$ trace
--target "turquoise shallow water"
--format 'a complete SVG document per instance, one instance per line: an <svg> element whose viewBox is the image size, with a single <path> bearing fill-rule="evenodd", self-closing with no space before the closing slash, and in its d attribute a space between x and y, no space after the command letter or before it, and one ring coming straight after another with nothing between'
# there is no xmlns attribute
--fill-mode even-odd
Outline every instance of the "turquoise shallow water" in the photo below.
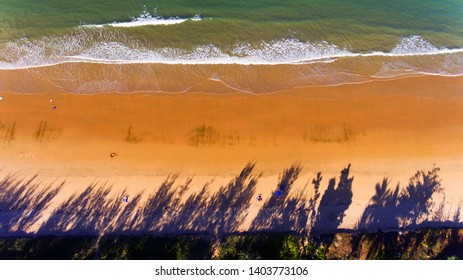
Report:
<svg viewBox="0 0 463 280"><path fill-rule="evenodd" d="M463 75L463 0L457 0L391 0L387 1L373 0L289 0L285 1L269 0L236 1L214 0L153 0L0 0L0 69L9 69L42 66L67 62L189 64L212 65L270 65L289 64L302 65L296 71L302 80L317 75L317 79L332 81L339 83L353 81L345 78L346 71L352 77L357 74L375 77L387 77L406 74L423 73L450 75ZM223 70L211 74L210 79L221 79ZM326 80L323 75L335 78Z"/></svg>

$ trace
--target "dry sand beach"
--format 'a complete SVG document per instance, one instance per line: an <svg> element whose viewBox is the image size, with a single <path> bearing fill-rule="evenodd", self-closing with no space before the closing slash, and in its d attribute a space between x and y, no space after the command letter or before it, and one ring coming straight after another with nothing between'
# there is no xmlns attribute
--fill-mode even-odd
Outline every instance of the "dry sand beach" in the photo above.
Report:
<svg viewBox="0 0 463 280"><path fill-rule="evenodd" d="M219 235L230 232L269 230L288 231L330 231L356 228L394 230L401 227L462 225L463 218L458 214L463 197L461 178L463 178L463 77L420 76L327 87L304 87L267 94L160 93L146 92L125 94L105 93L86 95L68 93L52 88L33 94L1 91L0 112L0 234L4 236L21 234L114 233L209 233ZM398 183L401 189L416 186L408 181L418 170L431 171L434 166L441 169L437 171L443 190L439 192L439 185L428 181L425 193L402 195L393 193ZM315 185L318 171L322 176L317 197ZM277 198L274 194L278 187L283 189L283 195ZM121 202L124 195L129 195L129 203ZM263 202L255 200L256 194L262 194Z"/></svg>

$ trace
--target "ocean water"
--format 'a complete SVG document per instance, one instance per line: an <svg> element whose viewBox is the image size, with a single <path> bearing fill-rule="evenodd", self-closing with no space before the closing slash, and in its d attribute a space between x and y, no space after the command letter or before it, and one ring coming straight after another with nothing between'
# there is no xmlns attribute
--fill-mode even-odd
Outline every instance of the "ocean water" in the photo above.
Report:
<svg viewBox="0 0 463 280"><path fill-rule="evenodd" d="M290 0L284 1L268 0L236 1L214 0L160 0L156 1L136 0L0 0L0 90L27 92L39 92L53 90L77 93L151 91L184 92L189 91L266 93L298 86L334 85L407 75L463 75L463 0L388 0Z"/></svg>

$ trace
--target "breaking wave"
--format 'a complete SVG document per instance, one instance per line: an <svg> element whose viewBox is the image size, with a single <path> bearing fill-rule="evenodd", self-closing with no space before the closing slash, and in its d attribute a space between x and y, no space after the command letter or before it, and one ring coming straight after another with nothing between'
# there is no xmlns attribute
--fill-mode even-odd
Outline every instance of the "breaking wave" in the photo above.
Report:
<svg viewBox="0 0 463 280"><path fill-rule="evenodd" d="M80 27L87 28L101 28L106 26L117 27L136 27L154 25L168 25L179 24L185 22L189 20L194 21L200 21L202 17L198 14L190 18L171 17L167 18L162 17L155 14L154 15L148 12L145 5L143 12L137 17L132 17L132 21L122 22L115 22L100 24L85 24Z"/></svg>
<svg viewBox="0 0 463 280"><path fill-rule="evenodd" d="M151 49L134 40L130 41L118 40L117 35L108 35L95 41L91 35L86 37L86 33L81 33L74 36L48 37L35 41L24 39L11 43L7 43L5 47L0 50L0 68L17 68L43 66L58 63L82 61L96 61L108 63L153 63L176 64L240 64L247 65L300 64L318 62L331 62L337 59L349 57L389 57L458 54L463 54L463 48L449 49L444 47L438 48L419 36L414 36L402 38L395 47L388 52L355 53L345 48L341 48L325 41L319 42L304 42L297 39L283 39L270 42L263 42L258 46L252 46L246 43L238 43L233 46L224 48L212 44L198 46L190 50L175 48L167 48Z"/></svg>

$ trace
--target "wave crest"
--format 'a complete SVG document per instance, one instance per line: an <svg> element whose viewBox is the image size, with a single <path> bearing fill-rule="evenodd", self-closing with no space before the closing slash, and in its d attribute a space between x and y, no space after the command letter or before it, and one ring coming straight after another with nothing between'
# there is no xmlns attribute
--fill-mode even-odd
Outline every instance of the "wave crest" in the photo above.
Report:
<svg viewBox="0 0 463 280"><path fill-rule="evenodd" d="M436 53L447 50L446 48L440 49L433 45L428 41L419 36L415 36L405 37L401 39L397 46L390 51L390 53L395 54L421 54Z"/></svg>
<svg viewBox="0 0 463 280"><path fill-rule="evenodd" d="M117 27L136 27L154 25L170 25L179 24L185 22L189 20L194 21L199 21L203 18L198 14L190 18L173 17L165 18L156 14L152 14L148 12L146 6L145 6L143 11L140 15L136 17L132 17L132 21L122 22L116 22L100 24L87 24L80 26L86 28L101 28L106 26Z"/></svg>
<svg viewBox="0 0 463 280"><path fill-rule="evenodd" d="M238 43L233 46L201 45L191 49L185 49L168 47L164 48L150 48L135 39L127 37L117 32L100 32L96 30L80 30L74 34L60 37L45 37L40 40L32 41L24 39L6 45L0 52L0 68L11 68L34 67L66 62L91 61L99 61L109 63L152 63L175 64L227 64L258 65L328 63L341 59L350 58L424 56L454 54L458 55L463 54L463 49L456 49L438 48L419 36L414 36L402 38L395 47L388 52L357 53L327 42L304 42L294 38L277 40L270 42L263 42L255 47L247 43Z"/></svg>

